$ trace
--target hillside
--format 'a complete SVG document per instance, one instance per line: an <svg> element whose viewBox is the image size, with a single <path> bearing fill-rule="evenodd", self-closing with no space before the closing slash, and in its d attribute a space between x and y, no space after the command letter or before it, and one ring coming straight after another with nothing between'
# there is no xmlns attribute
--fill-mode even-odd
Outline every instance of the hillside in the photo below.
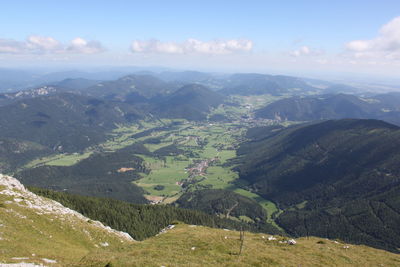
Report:
<svg viewBox="0 0 400 267"><path fill-rule="evenodd" d="M273 133L265 130L264 139L262 133L251 142L243 144L238 151L240 165L238 169L241 179L245 180L254 191L275 202L285 211L277 218L280 225L289 233L295 235L315 235L341 239L396 251L400 244L400 232L397 226L400 222L400 175L398 167L400 156L400 127L376 120L349 120L328 121L304 126L295 126Z"/></svg>
<svg viewBox="0 0 400 267"><path fill-rule="evenodd" d="M109 262L116 266L235 266L239 267L246 266L354 266L397 266L400 260L399 255L363 246L355 246L346 244L342 242L312 237L296 239L297 245L290 245L286 242L290 239L284 237L261 234L254 234L245 232L242 254L239 255L241 241L239 232L214 229L198 226L178 224L175 228L166 233L142 242L131 245L125 251L115 252L94 252L86 256L79 264L85 265L96 263L99 267ZM277 240L267 240L272 238Z"/></svg>
<svg viewBox="0 0 400 267"><path fill-rule="evenodd" d="M260 118L274 119L281 121L311 121L329 119L358 118L359 119L379 119L387 121L391 123L400 124L399 102L400 98L395 94L383 94L368 98L362 98L354 95L344 94L336 94L334 95L326 95L302 97L293 97L279 100L256 111L256 116Z"/></svg>
<svg viewBox="0 0 400 267"><path fill-rule="evenodd" d="M74 211L64 207L56 202L36 195L28 191L13 177L0 175L0 267L4 263L15 263L26 262L48 266L63 266L75 263L90 252L96 250L103 250L107 247L119 247L123 244L131 243L135 241L126 233L115 231L99 222L91 220Z"/></svg>
<svg viewBox="0 0 400 267"><path fill-rule="evenodd" d="M64 92L64 89L60 87L56 86L40 86L42 87L38 87L31 89L8 93L4 93L0 94L0 106L3 106L14 103L20 100L33 98L42 96L51 95L58 93Z"/></svg>
<svg viewBox="0 0 400 267"><path fill-rule="evenodd" d="M143 159L135 154L149 153L146 149L139 145L132 145L114 152L100 153L96 153L86 158L71 166L52 166L46 165L24 170L16 174L17 178L27 185L80 194L92 196L109 197L134 203L145 203L149 202L142 195L146 192L131 182L139 179L141 174L148 172L143 163Z"/></svg>
<svg viewBox="0 0 400 267"><path fill-rule="evenodd" d="M200 190L183 194L175 203L180 207L185 208L200 210L209 214L217 214L224 217L234 217L246 219L255 222L261 222L265 221L267 216L266 212L256 201L231 191L218 189L209 189L205 190Z"/></svg>
<svg viewBox="0 0 400 267"><path fill-rule="evenodd" d="M83 90L83 92L95 97L99 97L108 99L119 100L130 102L144 102L149 99L155 97L165 94L176 89L173 83L168 83L161 80L155 77L150 75L145 75L133 74L111 81L106 81L102 82Z"/></svg>
<svg viewBox="0 0 400 267"><path fill-rule="evenodd" d="M66 90L74 91L78 90L82 90L89 87L93 86L100 83L100 81L98 80L93 80L82 78L68 78L58 82L54 82L57 86L62 88Z"/></svg>
<svg viewBox="0 0 400 267"><path fill-rule="evenodd" d="M279 100L256 111L256 116L264 118L272 119L296 121L307 121L329 119L352 118L368 118L372 113L378 111L373 106L357 97L357 96L342 94L332 95L313 97L295 97Z"/></svg>
<svg viewBox="0 0 400 267"><path fill-rule="evenodd" d="M26 191L18 181L10 177L0 176L0 226L0 265L11 266L25 262L29 266L87 266L189 266L261 266L265 265L272 266L340 266L350 265L359 266L397 266L400 261L399 255L363 246L349 245L341 242L311 237L297 239L295 245L289 245L285 237L245 232L242 252L239 256L240 244L239 232L226 229L214 229L197 225L176 224L163 230L161 234L140 242L134 241L125 233L115 231L62 206L58 203ZM25 221L30 223L20 223Z"/></svg>
<svg viewBox="0 0 400 267"><path fill-rule="evenodd" d="M85 148L93 144L99 143L105 139L105 132L110 130L116 127L115 123L129 122L143 116L135 107L121 103L114 103L83 96L66 93L49 95L21 100L6 106L0 107L0 126L1 130L0 134L0 138L13 138L21 140L36 142L53 150L71 152L81 151Z"/></svg>
<svg viewBox="0 0 400 267"><path fill-rule="evenodd" d="M218 216L207 214L201 211L181 208L170 205L154 205L134 204L109 198L90 197L43 189L30 187L31 191L37 194L54 200L62 204L67 207L79 212L93 220L98 220L114 229L126 232L132 236L135 240L143 240L156 235L163 229L174 222L178 221L186 223L207 226L216 228L237 229L242 229L254 232L259 232L279 234L279 230L270 225L264 224L262 228L258 225L245 222L230 218L222 218Z"/></svg>
<svg viewBox="0 0 400 267"><path fill-rule="evenodd" d="M191 84L183 87L162 99L152 111L162 117L175 118L184 118L190 120L205 120L208 111L213 107L217 107L218 105L223 103L223 96L211 90L204 86L196 84Z"/></svg>
<svg viewBox="0 0 400 267"><path fill-rule="evenodd" d="M11 138L0 138L0 173L4 173L10 171L17 166L24 164L36 158L42 157L52 153L52 150L43 146L39 144L27 141L23 141Z"/></svg>

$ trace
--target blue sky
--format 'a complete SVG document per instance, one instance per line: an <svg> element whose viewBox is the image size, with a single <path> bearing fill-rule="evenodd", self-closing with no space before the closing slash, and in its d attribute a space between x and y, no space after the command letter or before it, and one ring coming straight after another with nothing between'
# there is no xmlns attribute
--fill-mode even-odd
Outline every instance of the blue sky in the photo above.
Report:
<svg viewBox="0 0 400 267"><path fill-rule="evenodd" d="M300 1L183 1L70 1L26 1L14 0L1 2L0 18L0 66L53 65L154 65L178 68L243 71L336 72L373 73L390 76L397 75L400 57L400 22L395 21L400 15L400 1L350 1ZM382 34L383 29L387 24L390 29Z"/></svg>

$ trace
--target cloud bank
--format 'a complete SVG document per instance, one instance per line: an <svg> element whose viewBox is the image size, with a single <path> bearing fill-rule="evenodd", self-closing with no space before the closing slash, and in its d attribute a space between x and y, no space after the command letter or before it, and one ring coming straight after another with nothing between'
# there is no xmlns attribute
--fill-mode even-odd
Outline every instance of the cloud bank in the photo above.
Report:
<svg viewBox="0 0 400 267"><path fill-rule="evenodd" d="M228 54L251 51L253 47L253 42L250 40L242 39L234 40L236 39L223 41L224 40L218 40L210 41L206 42L195 39L189 39L181 43L173 42L162 42L158 40L150 40L146 41L136 40L132 42L131 47L131 51L134 53L150 53L173 54L209 54L211 55Z"/></svg>
<svg viewBox="0 0 400 267"><path fill-rule="evenodd" d="M369 40L355 40L347 43L345 46L347 50L353 53L356 58L381 58L399 60L400 58L400 17L396 17L388 23L383 26L379 31L378 35L374 38Z"/></svg>
<svg viewBox="0 0 400 267"><path fill-rule="evenodd" d="M63 54L67 53L76 54L93 54L102 52L105 50L102 45L98 42L94 41L87 41L79 37L72 40L69 44L65 45L52 37L48 37L33 35L28 37L25 41L18 41L10 39L0 39L0 53L3 54Z"/></svg>

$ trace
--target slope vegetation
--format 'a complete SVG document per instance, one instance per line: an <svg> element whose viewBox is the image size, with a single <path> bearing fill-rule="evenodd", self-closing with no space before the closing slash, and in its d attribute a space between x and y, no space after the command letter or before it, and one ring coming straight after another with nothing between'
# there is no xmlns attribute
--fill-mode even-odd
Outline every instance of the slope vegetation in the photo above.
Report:
<svg viewBox="0 0 400 267"><path fill-rule="evenodd" d="M399 95L393 94L387 94L379 95L369 98L362 98L354 95L344 94L338 94L334 95L329 95L302 97L293 97L279 100L256 111L256 116L260 118L275 119L281 121L311 121L329 119L358 118L361 119L379 119L396 124L400 124L400 107L399 105L400 99Z"/></svg>
<svg viewBox="0 0 400 267"><path fill-rule="evenodd" d="M0 175L0 266L4 263L15 263L28 262L33 264L49 266L69 265L75 263L90 252L97 249L102 250L107 247L119 247L123 244L128 244L134 241L128 234L116 231L106 227L100 222L91 220L74 211L67 208L56 202L36 195L28 191L15 178Z"/></svg>
<svg viewBox="0 0 400 267"><path fill-rule="evenodd" d="M400 222L400 174L398 166L400 158L400 128L382 121L370 120L349 120L328 121L311 125L294 127L273 133L266 131L264 139L260 136L254 141L242 145L238 152L241 157L241 164L238 168L241 179L246 180L252 189L266 198L278 203L285 212L279 216L278 221L291 235L315 235L340 238L348 241L366 244L395 251L400 245L400 232L397 226Z"/></svg>
<svg viewBox="0 0 400 267"><path fill-rule="evenodd" d="M190 120L204 120L207 116L207 112L209 112L212 107L217 107L218 105L223 103L223 96L217 93L210 90L206 87L201 85L195 84L191 84L183 87L171 94L164 98L156 107L153 111L161 117L176 118L182 118Z"/></svg>
<svg viewBox="0 0 400 267"><path fill-rule="evenodd" d="M121 100L131 102L138 102L145 101L148 99L165 94L172 90L176 89L174 85L163 81L155 77L150 75L145 75L133 74L131 75L125 76L117 80L101 82L93 86L83 90L83 92L95 97L99 97L116 100Z"/></svg>
<svg viewBox="0 0 400 267"><path fill-rule="evenodd" d="M0 265L9 266L266 266L375 266L379 265L390 266L398 266L400 262L400 255L363 246L355 246L336 241L317 238L298 238L295 245L289 245L286 237L245 232L242 250L239 232L226 229L215 229L197 225L175 224L165 229L156 236L140 242L134 241L125 233L113 230L97 221L93 221L70 209L66 208L54 201L36 195L28 191L15 179L0 175L0 252ZM88 206L95 204L90 199L86 199ZM145 214L145 208L140 212Z"/></svg>
<svg viewBox="0 0 400 267"><path fill-rule="evenodd" d="M115 128L115 123L121 123L136 119L141 117L141 113L135 107L118 103L113 103L88 97L65 93L39 97L22 100L6 106L0 107L0 129L1 127L0 137L5 138L14 138L38 143L56 151L69 152L81 151L87 147L105 140L105 132Z"/></svg>
<svg viewBox="0 0 400 267"><path fill-rule="evenodd" d="M208 189L206 190L200 190L183 194L176 202L180 207L185 208L200 210L210 214L218 214L225 217L231 216L236 217L245 216L249 219L255 222L265 221L267 216L266 212L256 201L231 191L219 189Z"/></svg>

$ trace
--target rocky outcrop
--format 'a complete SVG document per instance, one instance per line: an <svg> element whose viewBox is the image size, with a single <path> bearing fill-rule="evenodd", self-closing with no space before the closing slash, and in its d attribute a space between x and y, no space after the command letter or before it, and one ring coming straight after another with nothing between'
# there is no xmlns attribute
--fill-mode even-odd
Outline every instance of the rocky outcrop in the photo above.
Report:
<svg viewBox="0 0 400 267"><path fill-rule="evenodd" d="M112 235L116 236L122 240L127 241L134 241L134 239L127 233L115 230L105 225L98 221L93 221L79 213L66 207L55 201L36 195L28 190L16 179L10 176L0 174L0 195L4 195L12 197L4 203L7 205L11 203L34 210L39 215L51 215L63 221L74 221L78 220L86 222L90 221L91 225L103 230Z"/></svg>

